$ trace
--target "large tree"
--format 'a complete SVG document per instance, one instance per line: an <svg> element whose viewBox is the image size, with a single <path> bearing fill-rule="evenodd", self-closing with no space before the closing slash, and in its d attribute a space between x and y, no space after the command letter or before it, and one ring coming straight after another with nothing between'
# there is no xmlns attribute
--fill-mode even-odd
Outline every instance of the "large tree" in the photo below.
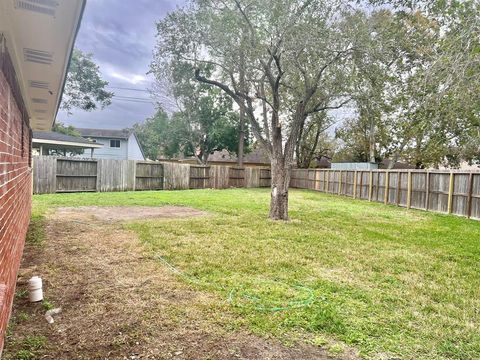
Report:
<svg viewBox="0 0 480 360"><path fill-rule="evenodd" d="M424 95L417 86L422 83L421 74L428 68L438 34L438 26L420 13L410 14L393 12L389 10L380 9L369 12L358 11L350 16L346 29L358 49L353 55L353 87L352 96L354 100L356 112L337 132L337 136L345 142L345 147L351 153L349 157L358 161L376 162L386 157L396 158L405 153L405 149L409 147L425 124L416 114L421 104Z"/></svg>
<svg viewBox="0 0 480 360"><path fill-rule="evenodd" d="M353 75L354 90L352 94L358 115L345 123L337 134L345 143L344 155L350 150L350 158L366 161L374 161L390 157L392 166L399 157L419 167L444 165L457 166L461 160L473 160L476 148L478 154L479 94L480 64L479 47L480 31L479 5L471 1L455 2L425 2L417 1L410 4L412 8L401 6L397 8L372 8L369 12L359 11L352 15L349 25L352 40L361 51L355 51Z"/></svg>
<svg viewBox="0 0 480 360"><path fill-rule="evenodd" d="M155 74L180 58L195 67L195 77L199 82L219 88L232 99L240 108L244 108L254 136L270 157L272 174L270 218L288 220L288 191L291 169L294 164L294 152L301 130L309 116L327 109L341 107L347 100L337 84L342 84L345 72L345 63L353 48L338 29L338 23L342 21L341 2L316 0L267 2L262 0L193 0L184 7L175 11L158 23L158 40L152 70ZM209 64L213 69L209 75L203 72L204 64Z"/></svg>
<svg viewBox="0 0 480 360"><path fill-rule="evenodd" d="M179 147L177 143L173 148L169 148L173 144L164 142L164 140L169 138L170 134L169 119L168 114L160 107L152 117L148 118L143 122L134 124L133 128L143 149L144 153L148 159L156 160L160 154L160 150L168 156L173 156L179 152Z"/></svg>
<svg viewBox="0 0 480 360"><path fill-rule="evenodd" d="M158 81L156 88L162 88L162 92L167 92L173 99L176 105L174 111L167 117L162 115L154 118L162 121L147 121L145 129L154 124L162 125L163 131L157 131L155 135L159 145L160 154L167 157L182 156L194 156L200 164L207 165L210 154L216 150L221 150L225 149L231 152L237 152L241 148L248 146L248 135L244 136L246 129L240 126L237 113L233 108L233 100L219 89L196 81L194 77L195 70L190 63L179 59L170 62L170 66L159 69L156 74ZM202 70L206 75L212 72L211 65L205 65ZM240 138L243 146L239 147Z"/></svg>
<svg viewBox="0 0 480 360"><path fill-rule="evenodd" d="M74 108L77 108L86 111L92 111L110 105L114 93L106 90L108 82L102 79L98 65L93 61L93 55L89 53L85 53L78 49L74 49L71 57L61 104L61 108L69 112Z"/></svg>
<svg viewBox="0 0 480 360"><path fill-rule="evenodd" d="M385 115L389 122L391 138L384 155L395 159L402 158L419 167L444 165L457 166L462 160L475 161L480 151L478 138L480 119L479 103L480 99L480 3L474 0L450 1L437 1L398 1L392 9L394 17L404 33L395 43L398 53L403 55L399 58L400 69L395 67L393 87L395 96L391 102L393 111ZM386 3L374 0L373 3Z"/></svg>

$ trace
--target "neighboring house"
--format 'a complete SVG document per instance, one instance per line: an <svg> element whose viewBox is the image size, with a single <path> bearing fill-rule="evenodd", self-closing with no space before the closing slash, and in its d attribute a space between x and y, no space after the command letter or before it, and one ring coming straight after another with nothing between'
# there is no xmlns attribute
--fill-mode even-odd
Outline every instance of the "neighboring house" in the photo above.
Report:
<svg viewBox="0 0 480 360"><path fill-rule="evenodd" d="M85 4L84 0L52 1L24 0L14 1L0 0L0 7L0 358L3 346L6 327L10 316L17 276L30 217L32 186L31 151L31 130L51 130L60 103L68 65L77 31Z"/></svg>
<svg viewBox="0 0 480 360"><path fill-rule="evenodd" d="M404 162L395 162L392 167L391 164L391 160L387 159L383 159L378 165L380 170L381 169L388 169L395 170L408 169L412 169L412 170L416 168L415 166Z"/></svg>
<svg viewBox="0 0 480 360"><path fill-rule="evenodd" d="M32 155L36 156L39 155L64 155L62 156L83 154L86 156L93 157L95 149L99 149L103 147L103 144L90 141L82 137L77 137L51 131L33 131L32 146Z"/></svg>
<svg viewBox="0 0 480 360"><path fill-rule="evenodd" d="M258 147L254 149L250 152L244 155L244 160L243 158L244 165L249 166L270 167L270 161L265 151ZM225 149L220 151L215 151L209 155L208 162L209 165L236 165L238 160L236 155L231 153ZM191 157L183 159L166 159L160 158L157 160L166 161L170 161L186 163L197 164L198 162L195 157Z"/></svg>
<svg viewBox="0 0 480 360"><path fill-rule="evenodd" d="M389 169L390 164L390 160L384 159L381 163L359 162L331 162L331 169L338 170L375 170L380 169L384 170ZM391 168L391 170L408 169L415 169L415 166L405 163L399 162L395 162Z"/></svg>
<svg viewBox="0 0 480 360"><path fill-rule="evenodd" d="M331 169L336 170L377 170L378 168L378 163L362 162L332 162L331 165Z"/></svg>
<svg viewBox="0 0 480 360"><path fill-rule="evenodd" d="M103 144L103 147L94 149L93 154L94 158L125 160L146 160L140 144L134 131L126 129L120 130L98 129L76 128L76 129L86 140Z"/></svg>

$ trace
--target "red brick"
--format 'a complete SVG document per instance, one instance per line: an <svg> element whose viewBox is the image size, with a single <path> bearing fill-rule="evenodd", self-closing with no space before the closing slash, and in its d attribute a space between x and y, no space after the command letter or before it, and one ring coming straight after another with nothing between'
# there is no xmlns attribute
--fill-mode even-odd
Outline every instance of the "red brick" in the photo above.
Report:
<svg viewBox="0 0 480 360"><path fill-rule="evenodd" d="M3 73L0 71L0 125L0 354L3 347L5 330L10 316L12 303L14 295L17 274L23 250L25 238L30 217L31 199L31 170L28 163L31 146L28 133L28 129L22 122L22 116L13 96L9 85ZM24 133L22 139L22 126L25 126ZM11 111L5 111L9 107Z"/></svg>

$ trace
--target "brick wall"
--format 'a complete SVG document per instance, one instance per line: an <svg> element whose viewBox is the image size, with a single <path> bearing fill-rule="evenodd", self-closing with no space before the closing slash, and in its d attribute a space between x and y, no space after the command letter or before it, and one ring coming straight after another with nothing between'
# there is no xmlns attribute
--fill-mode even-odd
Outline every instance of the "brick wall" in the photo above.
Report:
<svg viewBox="0 0 480 360"><path fill-rule="evenodd" d="M13 89L16 84L12 85L12 81L15 77L9 74L9 82L5 73L0 69L0 354L3 347L4 336L10 313L15 290L16 278L21 258L30 215L31 197L31 171L29 166L30 150L30 130L24 114L23 104L18 104Z"/></svg>

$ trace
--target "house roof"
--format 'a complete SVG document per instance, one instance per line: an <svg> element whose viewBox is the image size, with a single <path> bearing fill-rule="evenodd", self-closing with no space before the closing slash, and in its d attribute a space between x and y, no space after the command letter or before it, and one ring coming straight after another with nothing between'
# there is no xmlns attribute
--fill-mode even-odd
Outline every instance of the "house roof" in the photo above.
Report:
<svg viewBox="0 0 480 360"><path fill-rule="evenodd" d="M66 78L66 74L74 43L85 5L85 0L55 1L21 0L23 1L0 1L0 33L4 36L10 59L13 65L16 80L32 129L37 130L50 130L54 122L61 99Z"/></svg>
<svg viewBox="0 0 480 360"><path fill-rule="evenodd" d="M33 135L32 142L38 144L46 144L59 145L79 147L90 148L102 148L103 144L91 142L81 137L77 137L56 132L50 131L33 131Z"/></svg>
<svg viewBox="0 0 480 360"><path fill-rule="evenodd" d="M121 139L127 140L133 132L127 129L103 129L81 128L76 128L77 131L84 137L110 138Z"/></svg>
<svg viewBox="0 0 480 360"><path fill-rule="evenodd" d="M322 155L315 158L314 161L315 168L331 168L331 161L332 159L330 157Z"/></svg>
<svg viewBox="0 0 480 360"><path fill-rule="evenodd" d="M407 163L401 162L395 162L391 168L392 169L415 169L415 166ZM383 159L379 164L379 169L388 169L392 161L388 159Z"/></svg>
<svg viewBox="0 0 480 360"><path fill-rule="evenodd" d="M244 155L244 160L243 158L244 163L261 164L270 165L270 161L265 151L259 147L254 149L250 152ZM237 162L237 156L228 152L229 151L225 150L219 151L215 151L209 156L208 161L211 162L220 162L233 163Z"/></svg>

